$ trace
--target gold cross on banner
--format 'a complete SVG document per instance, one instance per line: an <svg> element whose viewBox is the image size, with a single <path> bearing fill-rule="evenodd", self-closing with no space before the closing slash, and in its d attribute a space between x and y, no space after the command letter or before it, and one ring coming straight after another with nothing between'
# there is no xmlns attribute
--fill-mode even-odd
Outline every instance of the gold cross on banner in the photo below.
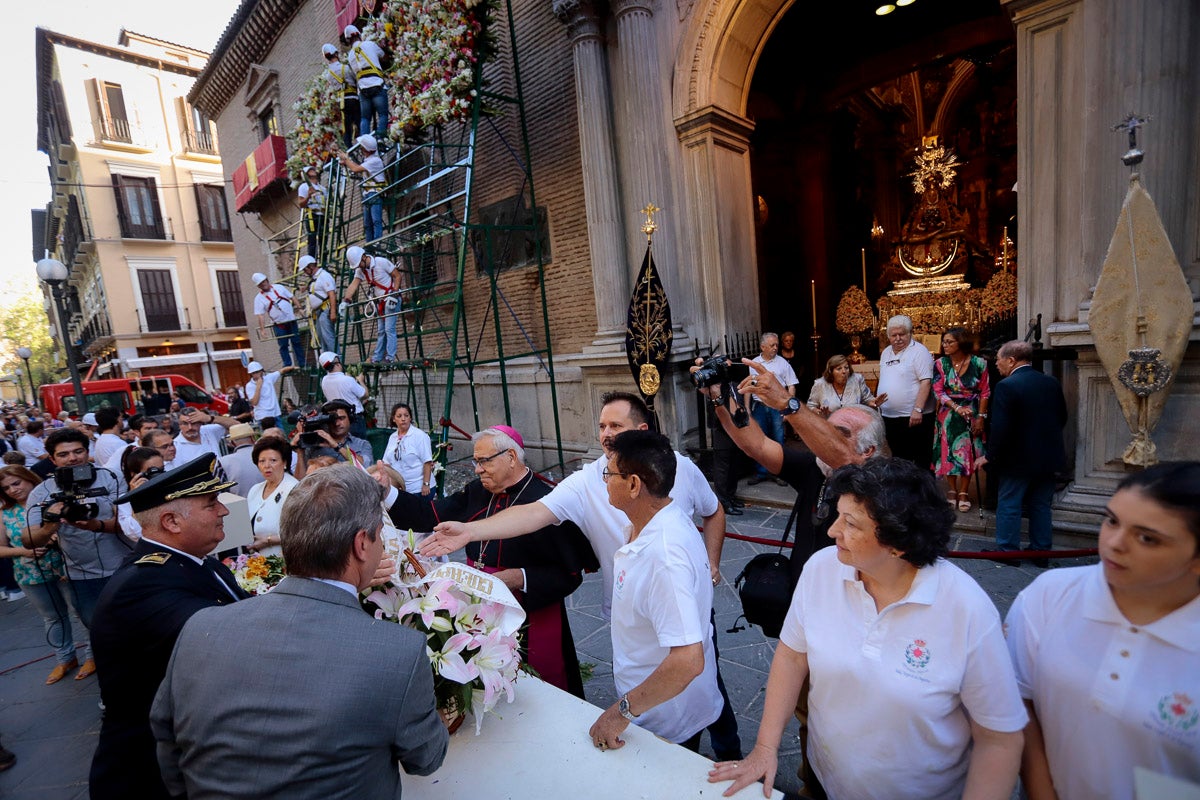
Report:
<svg viewBox="0 0 1200 800"><path fill-rule="evenodd" d="M657 229L657 225L653 219L653 215L657 212L661 210L652 203L649 203L640 211L647 216L641 227L641 231L647 236L648 245L650 243L653 235Z"/></svg>

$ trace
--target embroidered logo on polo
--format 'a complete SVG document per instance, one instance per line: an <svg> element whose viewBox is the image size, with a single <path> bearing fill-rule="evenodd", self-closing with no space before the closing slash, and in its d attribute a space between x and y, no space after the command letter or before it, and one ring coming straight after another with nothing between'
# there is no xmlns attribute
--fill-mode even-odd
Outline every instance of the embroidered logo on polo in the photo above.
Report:
<svg viewBox="0 0 1200 800"><path fill-rule="evenodd" d="M930 662L931 655L925 641L920 639L915 639L906 647L905 654L905 660L907 665L914 670L924 671Z"/></svg>
<svg viewBox="0 0 1200 800"><path fill-rule="evenodd" d="M616 577L615 586L616 591L619 592L623 589L624 581L625 583L626 575L625 570L621 570Z"/></svg>
<svg viewBox="0 0 1200 800"><path fill-rule="evenodd" d="M1182 692L1167 693L1157 703L1156 717L1158 721L1173 730L1183 732L1190 731L1200 723L1200 708L1196 707L1195 701L1188 695Z"/></svg>

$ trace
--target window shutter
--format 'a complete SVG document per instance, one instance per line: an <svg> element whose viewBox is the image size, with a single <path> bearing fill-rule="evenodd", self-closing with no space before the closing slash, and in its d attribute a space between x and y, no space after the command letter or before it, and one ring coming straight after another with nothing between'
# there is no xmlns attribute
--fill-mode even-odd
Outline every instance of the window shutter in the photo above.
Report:
<svg viewBox="0 0 1200 800"><path fill-rule="evenodd" d="M126 238L132 237L129 221L128 211L126 205L125 187L122 175L116 174L112 174L112 179L116 200L121 237Z"/></svg>
<svg viewBox="0 0 1200 800"><path fill-rule="evenodd" d="M153 178L147 178L147 192L150 204L153 210L153 225L155 234L154 238L165 239L163 220L155 179Z"/></svg>
<svg viewBox="0 0 1200 800"><path fill-rule="evenodd" d="M194 194L197 207L201 231L201 241L210 241L214 239L213 230L210 220L209 208L206 202L204 190L200 184L193 184Z"/></svg>

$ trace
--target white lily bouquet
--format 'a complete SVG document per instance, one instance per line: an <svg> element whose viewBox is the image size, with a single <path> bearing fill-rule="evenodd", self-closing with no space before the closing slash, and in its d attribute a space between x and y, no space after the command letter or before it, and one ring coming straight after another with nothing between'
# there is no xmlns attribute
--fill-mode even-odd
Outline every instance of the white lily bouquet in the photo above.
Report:
<svg viewBox="0 0 1200 800"><path fill-rule="evenodd" d="M410 530L404 559L394 580L365 594L362 605L378 619L394 621L416 629L426 635L426 650L433 673L437 708L453 721L452 731L468 713L474 715L477 735L481 729L484 715L492 711L503 697L510 703L515 699L515 685L520 665L518 631L526 615L507 587L489 574L459 563L435 564L414 554L415 542Z"/></svg>

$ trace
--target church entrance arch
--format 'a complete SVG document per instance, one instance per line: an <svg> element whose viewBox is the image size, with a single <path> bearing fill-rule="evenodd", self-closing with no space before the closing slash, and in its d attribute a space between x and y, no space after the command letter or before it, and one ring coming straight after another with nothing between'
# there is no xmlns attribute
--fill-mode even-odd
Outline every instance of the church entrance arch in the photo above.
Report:
<svg viewBox="0 0 1200 800"><path fill-rule="evenodd" d="M924 245L920 252L947 253L947 272L961 273L979 287L993 271L992 250L999 251L1002 228L1016 212L1015 34L998 0L921 0L880 22L864 4L798 4L782 0L697 0L677 55L672 108L683 148L694 255L710 300L703 316L710 342L722 331L760 328L795 330L802 345L814 327L822 339L814 364L847 349L848 339L834 329L834 311L843 290L865 282L872 303L903 274L896 253L921 198L911 190L913 158L927 136L972 156L947 200L954 206L954 224L966 226L960 243ZM970 209L964 219L957 216L960 205Z"/></svg>

